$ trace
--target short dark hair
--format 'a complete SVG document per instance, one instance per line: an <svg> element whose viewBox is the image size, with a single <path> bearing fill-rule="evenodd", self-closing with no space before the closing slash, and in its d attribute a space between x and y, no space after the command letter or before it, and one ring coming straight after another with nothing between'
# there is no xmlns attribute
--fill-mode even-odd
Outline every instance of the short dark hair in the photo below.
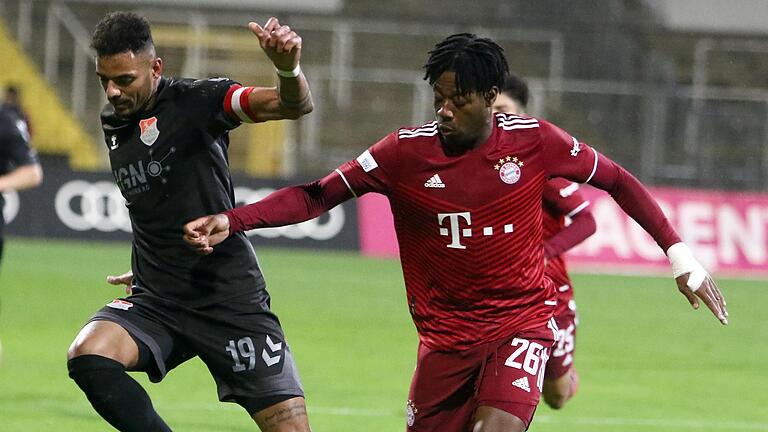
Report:
<svg viewBox="0 0 768 432"><path fill-rule="evenodd" d="M445 71L455 71L457 91L461 94L474 92L483 93L490 91L493 86L501 88L508 71L508 64L503 52L503 48L489 38L482 38L470 33L458 33L450 36L437 44L433 50L429 51L427 61L424 66L425 74L424 78L428 81L432 86Z"/></svg>
<svg viewBox="0 0 768 432"><path fill-rule="evenodd" d="M149 48L153 48L154 44L149 23L145 18L137 14L130 12L119 11L109 13L97 24L91 38L91 46L99 57L117 54L129 51L135 53L141 52Z"/></svg>
<svg viewBox="0 0 768 432"><path fill-rule="evenodd" d="M512 73L509 73L504 81L504 85L500 88L500 92L505 94L518 102L521 106L523 108L527 107L529 100L530 94L528 86L524 80L518 76Z"/></svg>

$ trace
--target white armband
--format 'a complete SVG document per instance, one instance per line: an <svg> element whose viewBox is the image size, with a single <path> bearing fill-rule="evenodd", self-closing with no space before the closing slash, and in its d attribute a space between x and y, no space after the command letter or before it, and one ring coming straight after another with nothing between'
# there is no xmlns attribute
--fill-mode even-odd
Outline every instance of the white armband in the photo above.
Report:
<svg viewBox="0 0 768 432"><path fill-rule="evenodd" d="M679 242L669 247L666 253L672 266L673 277L677 278L683 274L690 273L688 280L686 284L693 292L698 290L708 274L704 268L695 258L686 244Z"/></svg>
<svg viewBox="0 0 768 432"><path fill-rule="evenodd" d="M283 70L277 68L275 69L278 76L286 78L294 78L299 76L301 72L300 64L299 66L298 63L294 69L289 71Z"/></svg>

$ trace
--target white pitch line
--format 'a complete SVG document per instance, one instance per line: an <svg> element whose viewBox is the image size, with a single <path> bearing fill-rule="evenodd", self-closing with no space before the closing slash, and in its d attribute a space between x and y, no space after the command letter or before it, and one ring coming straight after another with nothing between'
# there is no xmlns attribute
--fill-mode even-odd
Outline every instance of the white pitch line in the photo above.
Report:
<svg viewBox="0 0 768 432"><path fill-rule="evenodd" d="M652 428L663 428L679 430L687 429L700 430L719 430L731 432L738 431L763 431L768 432L768 422L711 421L700 419L651 419L612 417L574 417L555 415L536 415L533 424L534 431L537 423L569 425L606 426L631 426ZM398 410L370 409L346 407L327 407L309 405L308 410L309 414L328 415L350 417L389 417L402 418L405 422L405 412ZM214 401L210 403L187 403L164 399L157 399L154 404L160 412L179 411L243 411L238 405L230 403L221 404ZM48 408L52 407L72 409L74 404L56 399L43 399L36 400L34 407L27 407L22 404L6 404L12 410L18 406L22 405L22 410Z"/></svg>
<svg viewBox="0 0 768 432"><path fill-rule="evenodd" d="M635 426L653 428L698 429L723 430L730 431L739 430L768 431L768 423L750 422L709 421L700 419L695 420L689 419L647 419L631 418L609 417L573 417L540 415L534 417L533 426L537 423L560 424L573 424L599 426Z"/></svg>
<svg viewBox="0 0 768 432"><path fill-rule="evenodd" d="M710 421L698 419L650 419L611 417L571 417L552 415L536 415L533 421L533 427L537 423L600 426L630 426L645 427L650 429L654 428L708 430L718 430L731 432L736 431L763 431L768 432L768 423L754 422L744 422ZM309 414L327 415L349 417L401 417L405 420L405 412L397 410L371 409L366 409L347 407L337 407L315 406L310 404L307 408ZM198 411L202 409L213 411L221 409L221 405L186 404L171 403L167 406L163 406L160 410L168 410L173 411L186 409ZM229 408L241 410L239 406L228 404L224 404Z"/></svg>
<svg viewBox="0 0 768 432"><path fill-rule="evenodd" d="M646 427L650 429L657 428L691 429L706 430L741 431L768 431L768 423L758 422L710 421L699 419L652 419L609 417L572 417L553 415L536 415L533 421L533 427L537 423L603 426L629 426ZM310 404L307 408L310 415L314 414L340 416L363 417L400 417L405 418L405 412L397 410L371 409L366 409L347 407L337 407L315 406ZM170 402L166 407L164 403L160 409L173 411L180 410L208 410L213 411L221 409L221 405L189 404ZM241 410L239 406L231 404L223 404L229 408Z"/></svg>

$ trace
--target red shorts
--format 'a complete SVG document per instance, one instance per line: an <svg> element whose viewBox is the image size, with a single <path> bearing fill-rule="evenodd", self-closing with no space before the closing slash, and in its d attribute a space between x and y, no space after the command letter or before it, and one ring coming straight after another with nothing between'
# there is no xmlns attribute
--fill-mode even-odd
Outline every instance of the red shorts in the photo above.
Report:
<svg viewBox="0 0 768 432"><path fill-rule="evenodd" d="M548 380L554 380L560 378L570 371L573 366L574 360L576 332L578 319L574 311L554 317L558 330L557 340L552 349L551 356L546 366L545 377Z"/></svg>
<svg viewBox="0 0 768 432"><path fill-rule="evenodd" d="M420 343L418 353L417 367L412 380L407 408L408 432L424 431L463 432L470 430L474 413L479 405L497 408L516 416L528 425L532 419L541 394L545 365L554 341L554 331L549 325L540 329L522 332L514 337L492 342L464 351L434 351Z"/></svg>

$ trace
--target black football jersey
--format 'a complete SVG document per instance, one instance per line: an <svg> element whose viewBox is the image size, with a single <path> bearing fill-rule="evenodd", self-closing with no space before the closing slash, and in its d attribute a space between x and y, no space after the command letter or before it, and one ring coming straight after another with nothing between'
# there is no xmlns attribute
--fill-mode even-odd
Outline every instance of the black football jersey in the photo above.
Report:
<svg viewBox="0 0 768 432"><path fill-rule="evenodd" d="M36 164L38 163L37 153L29 146L29 135L26 122L11 111L0 107L0 175L4 175L21 166ZM0 194L0 231L4 224L2 211L5 203L2 194Z"/></svg>
<svg viewBox="0 0 768 432"><path fill-rule="evenodd" d="M183 225L194 218L231 209L234 204L234 193L228 166L228 131L241 124L224 113L224 99L230 87L238 83L222 78L197 80L162 78L158 86L155 104L149 109L126 119L116 116L111 105L106 106L101 115L105 143L108 147L112 173L128 207L133 232L132 267L137 290L194 307L216 303L235 296L264 289L264 281L251 245L242 232L232 236L215 248L213 253L207 256L198 255L186 246L183 240Z"/></svg>

